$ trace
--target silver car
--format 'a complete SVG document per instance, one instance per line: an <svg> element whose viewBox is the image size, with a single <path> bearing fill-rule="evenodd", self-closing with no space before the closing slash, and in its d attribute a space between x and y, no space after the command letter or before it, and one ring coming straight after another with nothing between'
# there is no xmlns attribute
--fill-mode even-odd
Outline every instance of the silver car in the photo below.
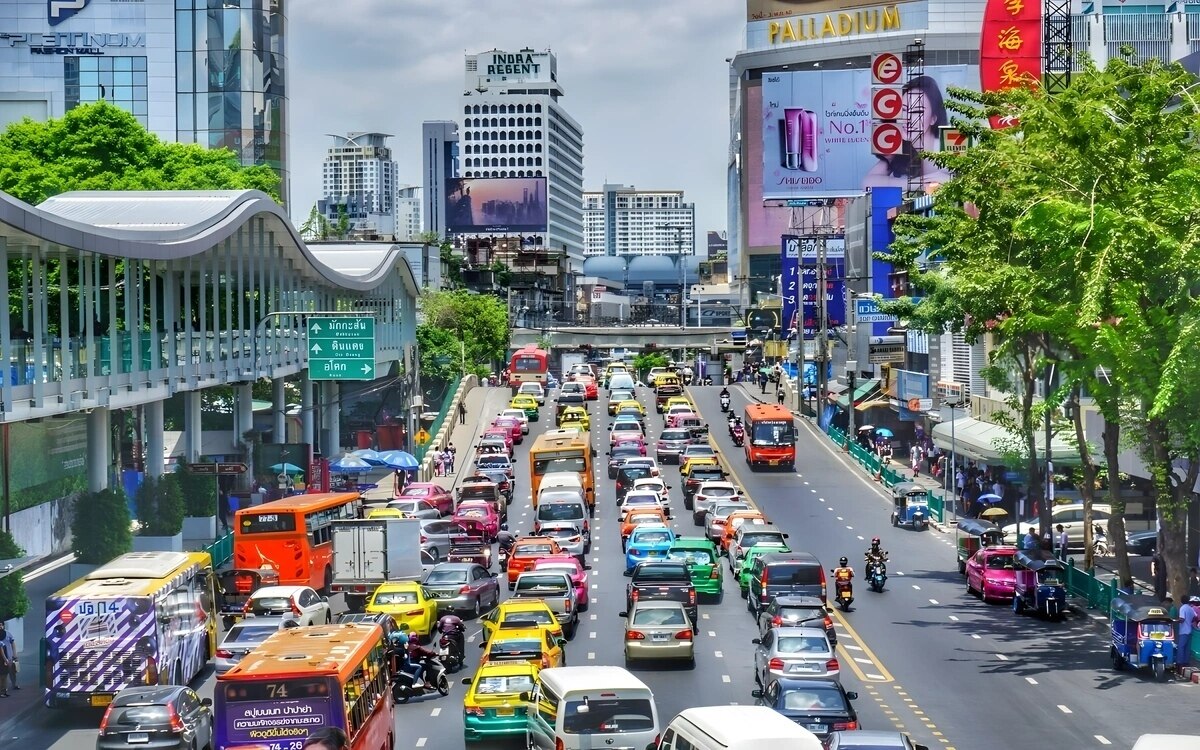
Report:
<svg viewBox="0 0 1200 750"><path fill-rule="evenodd" d="M644 601L635 602L631 611L619 613L622 618L626 618L624 653L626 668L633 660L650 659L684 660L689 667L695 667L694 633L689 616L683 604L672 601Z"/></svg>
<svg viewBox="0 0 1200 750"><path fill-rule="evenodd" d="M566 520L562 521L547 521L541 523L537 534L555 539L566 554L576 557L582 561L586 553L587 543L587 538L576 521Z"/></svg>
<svg viewBox="0 0 1200 750"><path fill-rule="evenodd" d="M467 532L461 525L446 519L421 519L420 541L421 551L432 564L436 564L445 559L454 540L460 537L467 536Z"/></svg>
<svg viewBox="0 0 1200 750"><path fill-rule="evenodd" d="M680 463L680 457L686 447L692 443L691 431L687 429L672 428L663 430L659 436L655 447L657 460L661 463Z"/></svg>
<svg viewBox="0 0 1200 750"><path fill-rule="evenodd" d="M709 481L701 483L692 498L692 509L693 521L695 525L705 524L705 515L712 503L720 501L733 501L742 499L741 490L734 484L727 481Z"/></svg>
<svg viewBox="0 0 1200 750"><path fill-rule="evenodd" d="M499 602L500 596L497 576L476 563L441 563L430 570L422 583L429 597L436 601L438 614L468 614L477 618L481 612L494 608Z"/></svg>
<svg viewBox="0 0 1200 750"><path fill-rule="evenodd" d="M769 629L762 637L751 640L756 646L753 657L756 683L762 687L781 678L827 677L840 682L840 666L823 628L787 627Z"/></svg>
<svg viewBox="0 0 1200 750"><path fill-rule="evenodd" d="M578 625L578 617L574 585L569 574L565 572L545 570L523 572L517 577L512 598L541 599L550 609L563 629L564 635L569 639L574 638Z"/></svg>
<svg viewBox="0 0 1200 750"><path fill-rule="evenodd" d="M436 519L441 518L441 514L437 507L428 501L420 499L397 499L387 503L385 507L403 512L407 518L428 519Z"/></svg>
<svg viewBox="0 0 1200 750"><path fill-rule="evenodd" d="M233 625L225 634L214 655L214 668L218 675L224 674L234 667L249 653L274 633L286 627L295 627L299 625L291 617L257 617L245 619Z"/></svg>
<svg viewBox="0 0 1200 750"><path fill-rule="evenodd" d="M740 501L716 501L710 504L703 518L706 537L711 541L719 544L724 532L724 524L728 516L737 511L751 509L747 502Z"/></svg>

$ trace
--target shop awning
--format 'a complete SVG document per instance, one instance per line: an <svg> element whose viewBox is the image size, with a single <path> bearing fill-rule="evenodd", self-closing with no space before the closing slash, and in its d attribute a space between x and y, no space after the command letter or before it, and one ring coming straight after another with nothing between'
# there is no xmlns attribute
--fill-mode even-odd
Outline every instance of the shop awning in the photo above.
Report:
<svg viewBox="0 0 1200 750"><path fill-rule="evenodd" d="M967 417L936 424L932 431L932 441L947 454L952 451L961 457L989 464L1001 463L1012 458L1010 449L1018 439L1002 426ZM1078 449L1055 435L1051 441L1052 460L1061 465L1079 465ZM1036 439L1036 447L1039 457L1045 457L1045 445L1044 432L1039 430Z"/></svg>
<svg viewBox="0 0 1200 750"><path fill-rule="evenodd" d="M866 408L877 405L875 402L868 402L867 397L878 393L880 385L880 380L876 379L869 379L856 386L854 393L854 402L860 411ZM848 408L849 404L847 393L843 393L837 397L837 404L844 409Z"/></svg>

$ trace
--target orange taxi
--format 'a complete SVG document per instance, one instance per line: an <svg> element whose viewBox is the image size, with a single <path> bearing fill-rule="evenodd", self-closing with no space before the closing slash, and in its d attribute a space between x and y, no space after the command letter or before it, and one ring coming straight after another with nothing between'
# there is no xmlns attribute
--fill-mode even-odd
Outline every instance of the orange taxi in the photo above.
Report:
<svg viewBox="0 0 1200 750"><path fill-rule="evenodd" d="M723 527L723 533L719 540L719 546L723 553L727 553L731 542L739 528L746 523L761 525L766 525L770 523L762 512L751 510L737 511L726 517Z"/></svg>
<svg viewBox="0 0 1200 750"><path fill-rule="evenodd" d="M549 556L562 554L563 550L556 540L550 537L531 536L517 539L510 553L507 569L508 587L510 591L514 590L517 578L524 571L533 569L535 562L541 558Z"/></svg>
<svg viewBox="0 0 1200 750"><path fill-rule="evenodd" d="M657 523L670 528L670 524L664 511L660 508L635 508L625 514L621 521L621 534L622 550L636 526L646 523Z"/></svg>

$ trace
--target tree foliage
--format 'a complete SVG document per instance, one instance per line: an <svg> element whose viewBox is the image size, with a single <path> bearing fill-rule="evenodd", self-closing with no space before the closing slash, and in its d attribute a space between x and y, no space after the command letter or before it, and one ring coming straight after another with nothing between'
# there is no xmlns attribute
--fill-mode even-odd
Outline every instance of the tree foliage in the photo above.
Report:
<svg viewBox="0 0 1200 750"><path fill-rule="evenodd" d="M146 476L134 497L139 525L139 536L173 536L181 532L186 509L184 497L181 489L178 476L174 474L167 474L160 477Z"/></svg>
<svg viewBox="0 0 1200 750"><path fill-rule="evenodd" d="M0 578L0 622L11 619L22 617L27 613L30 603L24 583L23 572L17 571ZM0 560L22 558L25 554L25 550L16 543L11 533L7 531L0 531Z"/></svg>
<svg viewBox="0 0 1200 750"><path fill-rule="evenodd" d="M0 189L34 206L52 196L72 190L172 190L257 189L279 200L279 176L267 166L242 166L233 151L163 141L145 129L131 114L104 101L72 108L63 118L41 122L25 119L8 127L0 136Z"/></svg>
<svg viewBox="0 0 1200 750"><path fill-rule="evenodd" d="M198 518L217 515L218 489L218 482L216 477L209 475L190 473L181 463L174 474L174 479L177 484L182 495L185 511L185 516Z"/></svg>
<svg viewBox="0 0 1200 750"><path fill-rule="evenodd" d="M425 291L420 300L420 310L422 321L417 330L423 377L447 381L460 374L471 373L481 376L488 374L496 364L503 361L509 348L510 336L507 312L504 301L492 296L474 294L464 290L448 291Z"/></svg>
<svg viewBox="0 0 1200 750"><path fill-rule="evenodd" d="M72 544L77 563L101 565L132 549L131 519L125 495L120 489L110 488L97 492L82 493L76 497L73 508Z"/></svg>

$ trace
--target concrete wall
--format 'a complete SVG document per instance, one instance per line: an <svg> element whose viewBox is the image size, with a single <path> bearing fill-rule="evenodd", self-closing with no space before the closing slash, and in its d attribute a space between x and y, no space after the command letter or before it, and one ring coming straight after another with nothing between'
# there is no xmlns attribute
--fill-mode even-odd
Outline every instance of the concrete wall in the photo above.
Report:
<svg viewBox="0 0 1200 750"><path fill-rule="evenodd" d="M458 410L459 404L464 402L469 391L479 385L478 377L472 374L462 379L448 408L448 412L437 433L431 439L430 446L443 446L447 444L449 438L458 422ZM418 481L427 482L432 481L433 475L433 454L429 451L422 461L418 471ZM466 452L466 446L459 449Z"/></svg>
<svg viewBox="0 0 1200 750"><path fill-rule="evenodd" d="M72 542L71 530L72 512L71 508L74 495L49 501L36 506L11 514L9 521L9 528L16 542L31 556L50 556L64 554L70 551Z"/></svg>

